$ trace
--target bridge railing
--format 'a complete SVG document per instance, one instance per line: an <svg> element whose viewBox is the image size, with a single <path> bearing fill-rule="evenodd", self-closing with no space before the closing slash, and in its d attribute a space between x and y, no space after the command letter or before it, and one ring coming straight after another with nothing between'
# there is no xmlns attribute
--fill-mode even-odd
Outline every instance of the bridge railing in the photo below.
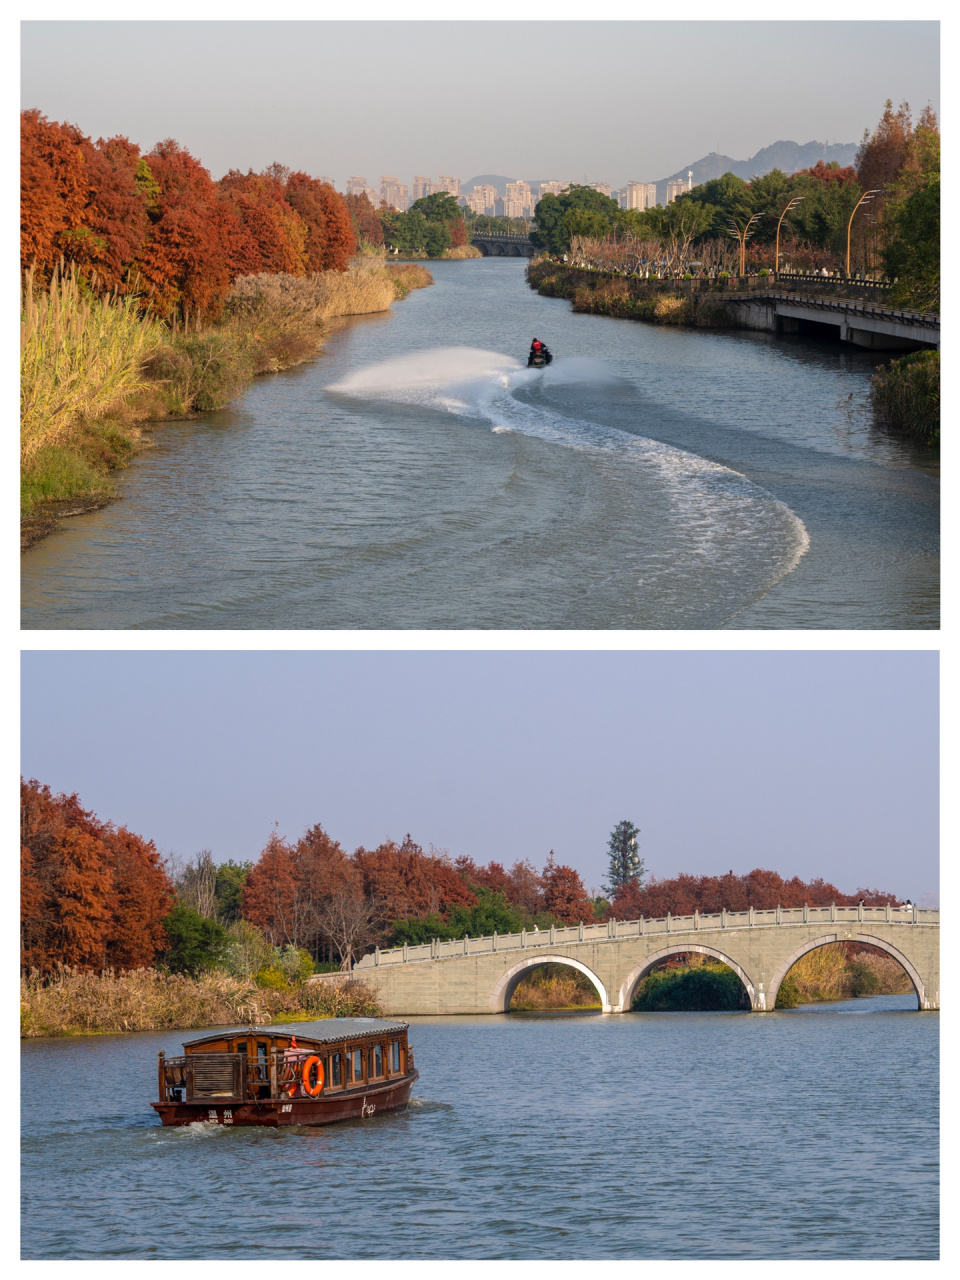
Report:
<svg viewBox="0 0 960 1280"><path fill-rule="evenodd" d="M554 947L585 942L606 942L635 937L733 929L841 923L880 923L907 925L939 925L939 909L926 909L913 906L830 906L759 909L675 916L627 921L612 920L597 924L583 924L528 930L512 934L497 934L451 940L436 939L426 944L375 951L362 957L354 968L453 958L507 951Z"/></svg>

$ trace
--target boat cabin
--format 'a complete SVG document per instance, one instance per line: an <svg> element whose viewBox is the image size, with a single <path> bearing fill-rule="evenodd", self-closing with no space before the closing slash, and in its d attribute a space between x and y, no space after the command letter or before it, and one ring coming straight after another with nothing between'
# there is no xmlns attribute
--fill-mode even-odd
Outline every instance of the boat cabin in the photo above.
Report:
<svg viewBox="0 0 960 1280"><path fill-rule="evenodd" d="M158 1065L160 1104L181 1103L213 1106L260 1102L319 1099L379 1089L415 1075L407 1024L380 1019L331 1019L325 1022L305 1024L311 1031L251 1028L222 1031L183 1043L184 1055L169 1058L161 1050Z"/></svg>

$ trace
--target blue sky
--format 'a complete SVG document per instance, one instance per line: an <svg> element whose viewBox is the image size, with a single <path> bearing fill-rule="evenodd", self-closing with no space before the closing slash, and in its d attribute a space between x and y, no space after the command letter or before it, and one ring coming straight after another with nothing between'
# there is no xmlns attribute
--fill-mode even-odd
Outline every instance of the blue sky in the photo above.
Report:
<svg viewBox="0 0 960 1280"><path fill-rule="evenodd" d="M208 846L218 860L255 858L274 826L293 839L318 821L349 850L410 832L418 842L484 860L530 858L540 867L551 847L596 887L604 878L606 836L622 817L638 824L647 868L657 875L771 868L785 874L826 877L846 892L871 885L916 898L938 887L938 654L925 652L195 652L39 652L23 654L23 774L79 796L100 815L154 839L164 852L188 855Z"/></svg>
<svg viewBox="0 0 960 1280"><path fill-rule="evenodd" d="M939 109L939 23L927 21L678 21L586 22L546 21L542 11L534 22L50 21L23 23L21 105L73 123L94 137L125 134L147 150L162 138L175 137L220 177L230 167L258 170L275 161L343 182L354 173L377 185L382 174L470 177L490 171L520 178L624 181L660 179L714 150L741 160L776 140L854 142L877 123L886 98Z"/></svg>

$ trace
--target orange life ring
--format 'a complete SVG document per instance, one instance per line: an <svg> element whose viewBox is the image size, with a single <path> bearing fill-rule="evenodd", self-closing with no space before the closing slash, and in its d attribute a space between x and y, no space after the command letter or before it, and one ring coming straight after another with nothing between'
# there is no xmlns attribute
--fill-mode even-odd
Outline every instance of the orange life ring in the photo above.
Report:
<svg viewBox="0 0 960 1280"><path fill-rule="evenodd" d="M324 1070L322 1061L317 1055L310 1055L303 1064L301 1078L303 1087L306 1094L311 1097L316 1097L321 1093L324 1083ZM316 1084L311 1087L310 1078L311 1068L316 1067Z"/></svg>

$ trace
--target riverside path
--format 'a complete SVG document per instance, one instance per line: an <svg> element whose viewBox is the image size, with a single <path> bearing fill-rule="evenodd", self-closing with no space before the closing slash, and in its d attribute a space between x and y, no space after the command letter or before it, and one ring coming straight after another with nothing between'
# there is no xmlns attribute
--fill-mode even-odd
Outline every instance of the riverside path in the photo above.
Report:
<svg viewBox="0 0 960 1280"><path fill-rule="evenodd" d="M851 941L879 948L899 962L914 985L920 1010L939 1010L939 911L914 907L867 907L858 905L769 909L611 922L400 947L363 956L352 972L374 992L386 1015L436 1015L496 1013L507 1011L515 988L524 976L543 963L563 963L585 974L597 990L604 1013L629 1012L637 984L659 962L674 954L697 953L721 961L739 974L754 1013L774 1010L778 988L792 965L809 951L836 941Z"/></svg>

